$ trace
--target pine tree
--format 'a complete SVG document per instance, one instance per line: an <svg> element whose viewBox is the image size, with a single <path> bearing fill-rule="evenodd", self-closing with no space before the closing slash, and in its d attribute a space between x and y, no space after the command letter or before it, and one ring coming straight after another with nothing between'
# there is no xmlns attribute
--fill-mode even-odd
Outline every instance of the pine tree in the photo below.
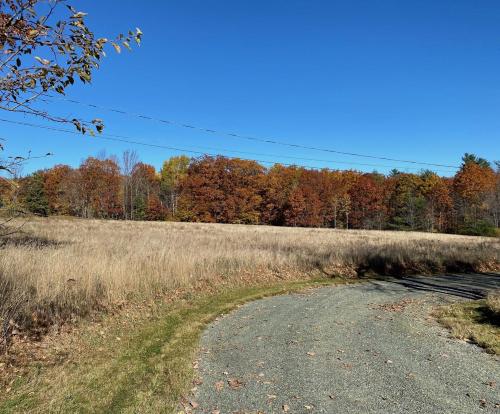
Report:
<svg viewBox="0 0 500 414"><path fill-rule="evenodd" d="M24 204L27 210L35 214L43 216L47 216L49 212L49 205L47 197L45 193L44 184L44 180L43 173L37 172L26 178Z"/></svg>
<svg viewBox="0 0 500 414"><path fill-rule="evenodd" d="M134 218L137 220L145 220L147 207L146 202L144 196L140 195L135 196L134 205Z"/></svg>

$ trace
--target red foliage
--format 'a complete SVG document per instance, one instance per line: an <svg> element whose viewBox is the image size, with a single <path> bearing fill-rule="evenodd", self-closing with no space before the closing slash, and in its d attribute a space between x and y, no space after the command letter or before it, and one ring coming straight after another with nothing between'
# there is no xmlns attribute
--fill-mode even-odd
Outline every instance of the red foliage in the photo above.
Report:
<svg viewBox="0 0 500 414"><path fill-rule="evenodd" d="M44 185L45 191L48 201L51 214L69 214L71 210L69 199L66 194L70 185L73 172L72 168L66 165L57 165L52 168L44 172Z"/></svg>
<svg viewBox="0 0 500 414"><path fill-rule="evenodd" d="M181 185L181 196L179 202L179 215L183 220L226 223L245 223L254 224L259 223L261 198L260 193L264 172L264 168L256 162L237 159L230 159L223 157L212 157L206 156L191 162L187 174Z"/></svg>
<svg viewBox="0 0 500 414"><path fill-rule="evenodd" d="M85 217L118 218L122 215L122 206L120 201L121 177L119 168L115 161L110 159L100 160L92 157L88 157L79 168L77 182L80 193L80 206L81 214Z"/></svg>
<svg viewBox="0 0 500 414"><path fill-rule="evenodd" d="M353 184L349 191L351 206L350 205L351 213L350 214L351 226L355 228L376 229L381 229L383 226L387 209L384 203L386 193L383 178L377 175L371 174L364 174L359 176Z"/></svg>
<svg viewBox="0 0 500 414"><path fill-rule="evenodd" d="M159 198L155 193L148 198L148 202L146 212L146 220L153 221L158 221L165 220L168 215L168 208L164 207Z"/></svg>
<svg viewBox="0 0 500 414"><path fill-rule="evenodd" d="M191 160L177 157L165 162L160 176L152 165L136 163L127 176L122 176L115 160L87 158L77 170L61 164L42 172L44 190L51 214L74 214L86 217L121 218L124 210L129 211L128 218L143 220L164 220L168 217L188 221L283 225L292 226L379 229L387 228L435 231L455 231L484 222L498 223L500 215L500 173L495 173L486 161L469 156L454 178L443 178L429 171L413 174L394 171L390 176L352 171L311 170L300 167L276 164L268 169L254 161L207 156ZM9 192L4 185L2 191L3 204L8 204ZM182 173L176 174L180 161Z"/></svg>

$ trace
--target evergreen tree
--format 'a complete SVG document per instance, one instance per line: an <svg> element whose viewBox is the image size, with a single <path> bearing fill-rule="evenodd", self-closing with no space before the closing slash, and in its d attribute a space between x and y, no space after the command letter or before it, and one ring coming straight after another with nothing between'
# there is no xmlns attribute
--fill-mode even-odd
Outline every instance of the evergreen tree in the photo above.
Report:
<svg viewBox="0 0 500 414"><path fill-rule="evenodd" d="M49 212L49 206L48 199L45 192L44 185L44 180L43 173L39 172L34 172L31 176L27 177L24 189L25 193L24 198L24 204L27 210L35 214L43 216L47 216Z"/></svg>
<svg viewBox="0 0 500 414"><path fill-rule="evenodd" d="M134 219L139 220L145 220L146 216L147 205L146 202L145 197L139 194L135 197L134 204Z"/></svg>

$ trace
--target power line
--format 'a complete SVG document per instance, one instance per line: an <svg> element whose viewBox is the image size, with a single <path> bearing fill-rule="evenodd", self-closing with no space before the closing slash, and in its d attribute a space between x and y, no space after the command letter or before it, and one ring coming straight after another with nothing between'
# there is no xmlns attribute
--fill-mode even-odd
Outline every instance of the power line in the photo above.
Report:
<svg viewBox="0 0 500 414"><path fill-rule="evenodd" d="M364 163L343 161L322 159L303 157L299 157L286 155L272 154L253 152L236 150L232 150L221 148L210 147L202 146L188 146L191 148L208 149L208 150L229 152L248 155L261 156L274 157L307 161L321 162L328 163L349 165L364 166L379 168L397 168L391 165ZM399 168L411 169L420 171L423 169L420 167L410 167L407 166ZM434 169L434 171L447 172L451 171L445 170Z"/></svg>
<svg viewBox="0 0 500 414"><path fill-rule="evenodd" d="M118 109L84 102L73 99L66 98L50 95L45 95L51 98L62 100L72 103L87 106L96 109L104 110L117 113L122 115L131 116L138 118L189 129L194 129L206 133L223 135L241 139L270 144L310 150L353 156L358 157L413 164L458 169L459 166L424 162L376 156L365 154L356 153L341 151L325 148L290 143L273 139L262 138L224 131L200 127L176 121L164 119L147 115L135 113Z"/></svg>
<svg viewBox="0 0 500 414"><path fill-rule="evenodd" d="M137 145L166 149L174 151L182 152L201 155L217 156L221 154L214 154L182 148L175 147L157 144L147 143L134 140L131 136L127 139L123 138L118 138L119 136L108 134L101 134L98 136L102 139L111 141L122 142ZM34 124L26 122L8 120L0 118L0 122L5 122L18 125L49 130L63 133L67 133L75 135L82 136L80 132L38 124ZM279 163L272 161L268 161L253 159L246 159L237 157L239 159L250 161L254 161L269 164L279 164L287 166L294 166L312 169L320 169L322 168L310 166L283 163ZM334 169L324 168L325 170L335 171ZM236 157L227 157L225 158L235 159Z"/></svg>
<svg viewBox="0 0 500 414"><path fill-rule="evenodd" d="M137 141L137 138L127 136L103 133L98 138L106 140L120 142L150 147L166 149L174 151L183 152L200 155L205 155L216 156L221 154L209 153L202 151L196 151L189 148L197 148L251 155L273 157L278 157L292 159L311 161L367 166L373 167L394 168L393 166L376 164L359 163L331 160L326 160L311 158L305 158L272 154L268 154L234 150L223 149L219 148L198 146L190 146L187 148L181 148L159 144L155 144L142 141ZM17 125L49 130L57 132L66 133L82 136L81 132L39 124L35 124L22 121L16 121L0 118L0 122L3 122ZM305 165L301 165L279 162L254 159L244 159L270 164L280 164L288 166L295 165L312 169L323 169L320 167L316 167ZM420 169L416 167L405 167L403 168ZM332 171L336 170L329 168L323 168ZM448 172L450 171L437 170L435 171ZM235 157L227 157L235 159Z"/></svg>

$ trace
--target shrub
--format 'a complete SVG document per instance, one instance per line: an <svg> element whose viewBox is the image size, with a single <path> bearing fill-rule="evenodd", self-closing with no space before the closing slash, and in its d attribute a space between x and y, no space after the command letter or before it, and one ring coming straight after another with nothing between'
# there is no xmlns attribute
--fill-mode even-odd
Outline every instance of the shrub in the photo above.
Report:
<svg viewBox="0 0 500 414"><path fill-rule="evenodd" d="M497 235L497 229L492 224L485 220L481 220L475 223L469 223L460 228L459 232L460 234L477 236L496 237Z"/></svg>

